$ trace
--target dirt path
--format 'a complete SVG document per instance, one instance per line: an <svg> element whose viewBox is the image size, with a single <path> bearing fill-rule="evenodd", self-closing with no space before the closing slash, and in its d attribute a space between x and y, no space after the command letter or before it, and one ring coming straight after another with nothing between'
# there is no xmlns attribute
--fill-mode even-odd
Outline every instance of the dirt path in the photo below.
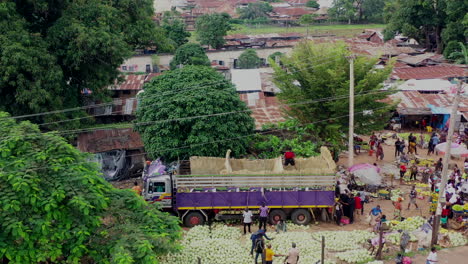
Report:
<svg viewBox="0 0 468 264"><path fill-rule="evenodd" d="M451 248L447 249L443 249L438 252L438 257L439 261L438 264L458 264L467 263L468 261L468 245L463 247ZM427 253L423 255L418 255L413 258L413 263L416 264L425 264L428 253ZM384 263L388 264L393 263L395 262L389 261Z"/></svg>

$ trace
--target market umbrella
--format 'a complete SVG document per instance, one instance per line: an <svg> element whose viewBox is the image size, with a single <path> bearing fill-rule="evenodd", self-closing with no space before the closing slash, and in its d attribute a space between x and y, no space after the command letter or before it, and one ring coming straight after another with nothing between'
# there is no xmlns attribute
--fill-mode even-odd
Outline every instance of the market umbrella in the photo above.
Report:
<svg viewBox="0 0 468 264"><path fill-rule="evenodd" d="M380 185L382 180L382 179L379 173L381 169L371 164L365 163L361 163L363 164L357 164L353 166L348 169L354 176L360 179L363 183L371 185Z"/></svg>
<svg viewBox="0 0 468 264"><path fill-rule="evenodd" d="M452 143L450 152L451 154L451 156L458 157L468 157L468 149L464 146L466 145L455 144L457 143ZM436 145L435 149L439 154L444 155L445 153L447 143L445 142L437 145Z"/></svg>

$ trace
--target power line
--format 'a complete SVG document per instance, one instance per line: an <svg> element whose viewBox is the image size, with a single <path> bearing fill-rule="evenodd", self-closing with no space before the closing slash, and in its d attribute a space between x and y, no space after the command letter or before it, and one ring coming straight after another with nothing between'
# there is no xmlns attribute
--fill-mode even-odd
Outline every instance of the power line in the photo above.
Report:
<svg viewBox="0 0 468 264"><path fill-rule="evenodd" d="M192 144L173 148L169 148L157 151L164 152L197 146L213 144L223 142L237 140L243 138L245 138L259 134L271 133L273 131L277 131L286 130L283 128L277 128L279 129L267 130L269 131L258 132L247 135L231 138L201 143ZM304 126L333 120L350 116L348 115L341 115L343 116L334 117L303 124L297 126ZM34 171L45 168L48 168L52 166L56 166L56 164L52 165L37 167L33 167L25 168L24 172L25 171ZM369 111L371 111L388 108L386 107L380 107L378 108L370 109L363 111L354 113L354 115L360 114L364 114ZM126 156L127 157L139 156L149 154L148 152L145 152ZM72 164L78 164L89 163L89 160L84 162L72 162ZM0 169L3 171L7 167L15 163L14 162L7 165ZM19 172L22 170L14 170L14 172ZM66 163L63 165L68 165L71 163Z"/></svg>

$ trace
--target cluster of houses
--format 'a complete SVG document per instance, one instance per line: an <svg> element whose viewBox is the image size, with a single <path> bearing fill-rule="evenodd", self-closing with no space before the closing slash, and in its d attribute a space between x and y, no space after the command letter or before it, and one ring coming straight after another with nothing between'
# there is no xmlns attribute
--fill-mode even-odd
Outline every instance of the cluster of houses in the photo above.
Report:
<svg viewBox="0 0 468 264"><path fill-rule="evenodd" d="M391 58L396 60L393 71L385 86L398 89L387 99L398 103L397 108L403 127L416 125L416 121L424 119L437 121L437 128L444 126L449 113L453 95L454 79L467 79L468 69L465 65L456 65L448 63L441 55L425 52L417 47L413 41L405 38L400 38L384 43L381 33L374 30L366 30L360 35L353 38L341 38L329 36L311 39L317 42L345 41L354 53L367 56L379 56L380 60L379 65L386 65ZM272 34L255 36L245 35L225 36L232 49L207 51L207 55L214 68L234 84L241 100L252 110L252 116L255 120L257 130L261 130L264 124L283 122L287 117L283 112L281 104L275 95L280 91L272 82L273 70L269 67L267 57L276 52L289 53L296 43L309 37L295 33L293 34ZM158 65L153 65L152 55L137 55L125 61L120 68L123 80L109 87L114 99L112 104L92 108L92 114L103 123L128 121L133 119L138 102L136 98L137 94L143 90L145 83L166 71L173 54L159 54ZM83 133L78 136L78 148L83 151L103 154L101 160L105 162L107 156L109 175L117 175L129 170L117 170L116 160L135 171L142 170L144 159L144 149L139 135L129 127L98 130ZM255 48L264 65L257 69L238 69L236 61L245 47ZM468 121L468 99L462 98L457 119L459 125ZM278 45L272 45L271 42L282 43Z"/></svg>
<svg viewBox="0 0 468 264"><path fill-rule="evenodd" d="M226 13L235 18L239 17L237 10L247 7L249 4L257 2L259 0L171 0L162 0L162 2L169 2L163 6L156 6L156 11L160 14L164 11L169 11L172 7L179 11L187 26L187 30L195 30L195 22L198 17L205 14L220 13ZM310 8L305 5L311 0L286 0L282 1L277 1L269 3L273 8L272 12L269 12L267 15L270 22L275 24L286 25L298 24L300 17L307 14L315 14L314 19L319 22L328 19L327 12L328 12L328 8L331 4L331 0L316 0L320 4L320 8ZM160 15L156 15L155 19L159 19Z"/></svg>

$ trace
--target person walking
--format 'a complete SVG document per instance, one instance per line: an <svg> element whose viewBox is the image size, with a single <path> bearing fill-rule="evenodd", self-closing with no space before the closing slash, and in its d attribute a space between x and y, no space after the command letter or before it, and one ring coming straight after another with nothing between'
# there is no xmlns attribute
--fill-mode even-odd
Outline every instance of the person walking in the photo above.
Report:
<svg viewBox="0 0 468 264"><path fill-rule="evenodd" d="M401 217L402 205L401 203L402 199L401 197L398 197L397 201L393 202L392 202L394 206L394 219L398 221L400 221Z"/></svg>
<svg viewBox="0 0 468 264"><path fill-rule="evenodd" d="M273 240L266 235L266 231L262 229L252 234L250 238L252 243L251 246L251 250L250 254L253 255L254 247L255 249L255 244L258 238L261 237L263 238L264 237L268 240Z"/></svg>
<svg viewBox="0 0 468 264"><path fill-rule="evenodd" d="M370 218L369 225L373 225L376 219L380 218L382 215L382 211L379 204L377 206L371 209L369 213Z"/></svg>
<svg viewBox="0 0 468 264"><path fill-rule="evenodd" d="M270 248L272 247L271 244L268 244L265 250L265 263L268 264L273 264L273 257L276 257L285 256L287 255L275 254L275 252Z"/></svg>
<svg viewBox="0 0 468 264"><path fill-rule="evenodd" d="M265 202L262 202L262 204L260 208L259 207L260 212L259 219L259 229L262 229L262 225L266 231L267 228L266 226L269 210L270 209L266 206Z"/></svg>
<svg viewBox="0 0 468 264"><path fill-rule="evenodd" d="M413 164L410 169L410 181L412 180L416 181L416 177L418 172L418 168L416 164L417 163L413 163Z"/></svg>
<svg viewBox="0 0 468 264"><path fill-rule="evenodd" d="M363 209L363 204L360 195L360 193L359 192L355 198L354 196L354 215L356 218L356 219L360 220L360 211L364 210Z"/></svg>
<svg viewBox="0 0 468 264"><path fill-rule="evenodd" d="M404 175L406 174L407 169L405 165L406 164L401 163L400 166L400 184L404 183L403 182Z"/></svg>
<svg viewBox="0 0 468 264"><path fill-rule="evenodd" d="M369 202L369 197L365 191L363 189L360 193L361 205L362 205L361 210L361 215L363 215L364 211L364 204Z"/></svg>
<svg viewBox="0 0 468 264"><path fill-rule="evenodd" d="M436 162L435 167L435 171L438 172L440 171L441 172L443 168L443 165L442 158L438 158L440 159Z"/></svg>
<svg viewBox="0 0 468 264"><path fill-rule="evenodd" d="M382 142L379 142L377 145L376 157L376 161L380 160L378 159L383 160L384 156L384 150L383 152Z"/></svg>
<svg viewBox="0 0 468 264"><path fill-rule="evenodd" d="M400 155L400 153L401 143L402 143L398 137L397 140L395 143L395 158Z"/></svg>
<svg viewBox="0 0 468 264"><path fill-rule="evenodd" d="M135 181L134 183L134 187L133 185L132 190L140 196L142 195L142 188L139 186L137 181Z"/></svg>
<svg viewBox="0 0 468 264"><path fill-rule="evenodd" d="M336 200L334 208L335 210L335 216L336 224L339 225L343 225L341 224L341 220L343 213L343 211L342 206L338 198L337 201Z"/></svg>
<svg viewBox="0 0 468 264"><path fill-rule="evenodd" d="M296 247L296 243L292 243L292 248L289 250L288 254L285 259L285 263L290 264L297 264L299 260L299 251Z"/></svg>
<svg viewBox="0 0 468 264"><path fill-rule="evenodd" d="M410 205L413 204L417 207L415 208L418 209L418 206L416 202L417 192L414 185L413 185L411 190L409 194L410 201L409 201L408 205L407 210L410 210Z"/></svg>
<svg viewBox="0 0 468 264"><path fill-rule="evenodd" d="M438 259L437 252L435 247L433 247L432 246L431 251L428 256L426 260L426 264L436 264L438 263Z"/></svg>
<svg viewBox="0 0 468 264"><path fill-rule="evenodd" d="M252 218L253 214L252 213L249 209L250 208L245 208L244 212L243 213L243 220L244 236L247 232L247 226L248 228L248 232L251 233L251 228Z"/></svg>
<svg viewBox="0 0 468 264"><path fill-rule="evenodd" d="M258 257L261 256L261 260L260 264L264 263L265 256L264 258L265 245L263 237L258 237L255 242L255 250L256 254L255 255L255 264L259 263L258 262Z"/></svg>

